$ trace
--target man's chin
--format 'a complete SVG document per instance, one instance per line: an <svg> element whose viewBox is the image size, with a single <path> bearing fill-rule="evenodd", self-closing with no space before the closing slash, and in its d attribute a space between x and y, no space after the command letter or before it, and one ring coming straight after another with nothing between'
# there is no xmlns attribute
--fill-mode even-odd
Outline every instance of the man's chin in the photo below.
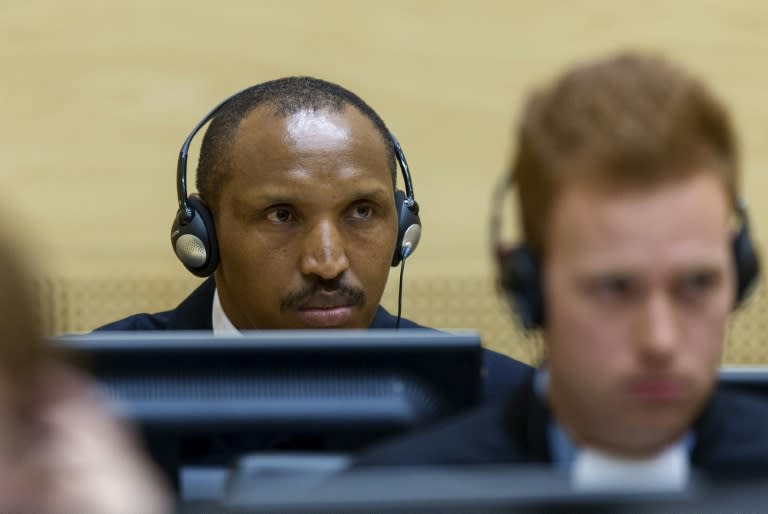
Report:
<svg viewBox="0 0 768 514"><path fill-rule="evenodd" d="M624 430L618 429L617 432L624 435L614 442L618 447L623 448L625 456L639 458L650 457L665 449L671 445L679 442L690 429L691 421L680 417L661 416L656 420L639 420L635 423L630 423Z"/></svg>

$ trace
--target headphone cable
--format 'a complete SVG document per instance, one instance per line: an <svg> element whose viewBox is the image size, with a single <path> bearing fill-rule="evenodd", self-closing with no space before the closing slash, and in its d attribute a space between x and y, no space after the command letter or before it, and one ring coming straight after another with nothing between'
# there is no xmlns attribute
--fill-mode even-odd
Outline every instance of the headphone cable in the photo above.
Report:
<svg viewBox="0 0 768 514"><path fill-rule="evenodd" d="M405 261L407 259L402 259L401 261L399 281L398 296L397 316L396 320L395 329L399 329L401 317L402 307L402 299L403 281Z"/></svg>

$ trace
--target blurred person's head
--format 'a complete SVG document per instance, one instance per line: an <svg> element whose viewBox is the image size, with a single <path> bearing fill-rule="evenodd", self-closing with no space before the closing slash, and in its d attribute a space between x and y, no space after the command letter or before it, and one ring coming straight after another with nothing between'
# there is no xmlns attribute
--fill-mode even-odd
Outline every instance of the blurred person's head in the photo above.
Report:
<svg viewBox="0 0 768 514"><path fill-rule="evenodd" d="M38 463L33 455L44 428L39 418L40 407L44 400L44 392L41 381L46 372L51 354L44 341L33 292L32 276L21 256L7 242L8 238L4 236L0 249L0 478L0 511L31 508L41 505L34 498L38 497L41 484L34 481L40 478Z"/></svg>
<svg viewBox="0 0 768 514"><path fill-rule="evenodd" d="M26 267L20 255L6 244L0 244L0 422L4 430L1 436L3 445L8 442L5 436L24 437L28 434L40 396L39 383L51 355L49 348L44 342L42 329L34 296L32 274Z"/></svg>
<svg viewBox="0 0 768 514"><path fill-rule="evenodd" d="M554 83L534 93L524 108L518 134L518 147L511 171L516 181L524 242L540 266L545 324L543 328L546 358L550 377L548 399L555 415L576 443L629 457L653 454L683 436L711 393L721 357L728 317L735 301L735 275L732 244L739 173L736 139L725 108L701 81L661 58L637 54L625 54L571 68Z"/></svg>
<svg viewBox="0 0 768 514"><path fill-rule="evenodd" d="M372 321L384 289L395 249L398 219L395 203L395 156L389 132L380 117L360 97L337 85L307 77L292 77L259 84L237 95L214 117L203 139L197 177L200 199L210 208L216 231L220 260L215 272L216 286L224 312L238 329L315 328L367 328Z"/></svg>
<svg viewBox="0 0 768 514"><path fill-rule="evenodd" d="M101 393L88 379L70 368L67 356L53 348L45 338L35 294L34 269L27 267L29 259L15 248L11 231L0 229L3 236L0 246L0 512L100 512L111 514L127 512L158 513L169 512L170 505L163 482L143 453L129 427L113 418Z"/></svg>

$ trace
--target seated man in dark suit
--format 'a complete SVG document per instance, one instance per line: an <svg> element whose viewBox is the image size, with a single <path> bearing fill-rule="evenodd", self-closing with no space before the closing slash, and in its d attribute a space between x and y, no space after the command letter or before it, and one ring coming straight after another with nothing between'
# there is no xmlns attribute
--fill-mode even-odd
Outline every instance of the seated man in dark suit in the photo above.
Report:
<svg viewBox="0 0 768 514"><path fill-rule="evenodd" d="M412 321L391 315L379 304L391 266L401 264L417 247L421 228L407 163L399 145L377 113L358 96L336 84L308 77L290 77L259 84L237 93L214 109L189 135L180 154L178 170L179 210L172 229L172 242L177 256L192 273L203 277L214 274L174 310L153 314L140 314L106 325L98 330L207 330L219 334L258 329L342 328L370 329L421 328ZM528 366L495 352L484 350L485 396L494 398L510 388ZM210 119L210 124L203 139L197 173L197 194L186 196L186 155L192 137ZM404 178L405 192L395 190L398 164Z"/></svg>
<svg viewBox="0 0 768 514"><path fill-rule="evenodd" d="M499 251L501 284L524 325L542 328L546 360L508 399L398 441L376 447L361 458L360 465L423 464L549 463L571 470L576 481L606 483L640 475L651 481L683 482L691 468L716 473L768 474L768 403L745 393L723 391L716 381L730 312L746 298L758 275L758 259L750 241L745 210L738 193L739 172L736 140L726 109L699 80L662 59L646 55L626 54L578 66L532 96L524 109L518 135L518 148L508 182L515 182L525 245Z"/></svg>
<svg viewBox="0 0 768 514"><path fill-rule="evenodd" d="M170 233L174 250L188 270L201 277L211 276L174 310L153 314L140 314L106 325L98 330L204 330L229 335L241 330L323 328L374 329L421 328L416 323L390 314L379 304L391 266L401 264L416 249L421 229L409 171L402 150L378 114L357 95L335 84L308 77L290 77L259 84L233 95L211 111L186 138L179 157L177 182L180 207ZM183 449L153 436L147 441L152 454L173 481L180 461L224 465L243 453L264 450L349 450L364 443L350 440L328 442L324 437L299 437L273 433L251 434L247 436L206 438L185 443ZM515 386L529 366L498 353L483 350L483 386L486 399L500 397ZM186 153L193 136L210 119L210 124L203 138L197 172L197 194L186 195ZM404 180L404 192L395 189L398 165Z"/></svg>

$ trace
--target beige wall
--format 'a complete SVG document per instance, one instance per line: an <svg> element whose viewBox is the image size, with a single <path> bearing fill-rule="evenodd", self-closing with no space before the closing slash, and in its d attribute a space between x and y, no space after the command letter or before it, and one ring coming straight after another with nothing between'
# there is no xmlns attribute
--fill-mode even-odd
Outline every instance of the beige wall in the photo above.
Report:
<svg viewBox="0 0 768 514"><path fill-rule="evenodd" d="M576 60L627 47L661 50L703 75L731 105L743 137L746 197L750 204L759 238L768 242L768 204L760 198L768 183L768 78L763 60L768 53L768 3L757 1L506 1L255 1L193 2L177 0L96 1L4 0L0 4L0 113L0 193L38 248L41 258L56 277L95 278L125 273L132 276L186 278L185 271L174 261L167 238L175 208L174 169L179 144L196 121L216 102L244 86L289 74L310 74L341 83L368 100L399 136L411 163L425 230L421 248L409 263L409 280L488 276L486 225L490 187L510 156L511 121L526 91Z"/></svg>

